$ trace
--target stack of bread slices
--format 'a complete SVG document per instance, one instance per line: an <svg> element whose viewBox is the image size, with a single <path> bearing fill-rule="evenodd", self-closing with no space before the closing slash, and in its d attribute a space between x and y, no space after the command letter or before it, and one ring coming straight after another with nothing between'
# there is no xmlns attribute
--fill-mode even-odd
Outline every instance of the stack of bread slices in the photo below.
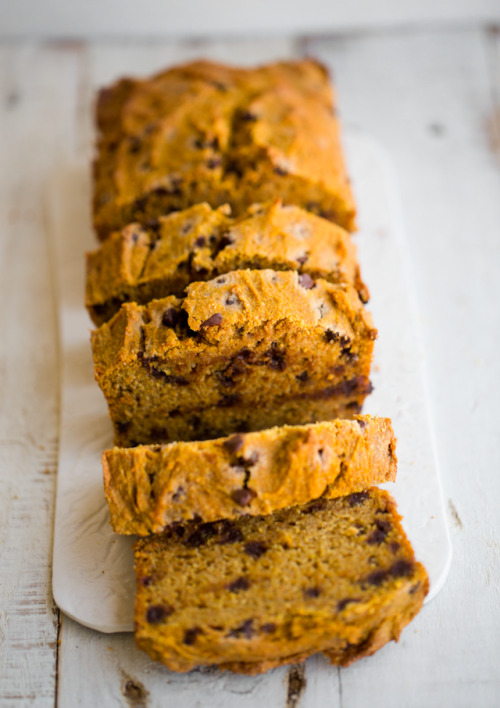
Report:
<svg viewBox="0 0 500 708"><path fill-rule="evenodd" d="M395 437L389 419L360 415L364 398L371 392L370 369L376 331L365 305L369 293L361 277L354 244L355 208L342 155L331 85L326 70L314 60L301 60L242 70L202 60L167 70L147 80L123 79L100 93L97 105L98 145L94 171L94 223L101 247L88 255L86 305L97 329L91 334L96 378L108 403L117 446L103 454L105 491L115 532L143 536L135 545L137 588L135 614L136 642L152 656L178 672L209 664L239 672L257 673L322 651L335 664L346 665L394 639L419 610L428 589L428 579L403 532L393 499L374 485L396 479Z"/></svg>

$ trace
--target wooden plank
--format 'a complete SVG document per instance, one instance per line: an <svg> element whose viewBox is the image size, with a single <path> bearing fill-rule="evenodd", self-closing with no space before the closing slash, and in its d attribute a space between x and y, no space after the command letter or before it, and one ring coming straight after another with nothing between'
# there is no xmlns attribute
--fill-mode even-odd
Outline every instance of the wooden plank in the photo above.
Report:
<svg viewBox="0 0 500 708"><path fill-rule="evenodd" d="M0 3L0 32L2 36L75 36L82 37L165 36L169 37L209 35L216 38L232 33L245 37L250 33L280 34L303 32L331 32L401 26L431 22L468 23L498 19L500 12L497 0L405 0L380 0L376 4L370 0L354 0L339 2L325 2L321 0L274 2L255 0L251 3L233 2L226 0L170 0L167 4L161 0L143 0L140 4L133 0L103 0L96 2L53 0L49 3L34 3L29 0Z"/></svg>
<svg viewBox="0 0 500 708"><path fill-rule="evenodd" d="M438 448L455 547L455 557L447 584L404 635L399 646L389 645L372 658L341 672L343 708L365 704L391 706L497 706L500 693L500 673L497 659L500 649L500 616L498 608L500 553L500 518L497 507L487 501L500 495L500 479L492 461L500 434L500 419L492 413L492 402L498 399L500 375L497 285L498 281L500 204L500 169L487 132L488 121L497 109L492 100L492 86L498 87L498 70L490 62L488 75L483 32L465 29L452 31L414 32L304 42L304 50L321 58L334 70L339 91L341 112L345 122L369 133L384 143L392 155L400 182L406 224L410 238L411 260L420 311Z"/></svg>
<svg viewBox="0 0 500 708"><path fill-rule="evenodd" d="M57 322L53 289L51 283L50 254L44 220L43 189L53 164L58 141L65 138L74 68L68 63L55 69L54 64L46 65L44 50L31 45L13 46L0 47L0 131L2 135L0 162L0 275L4 299L0 314L0 387L2 391L0 408L0 562L2 569L0 588L0 705L52 705L54 700L57 653L58 615L51 596L51 557L53 504L57 458L58 401Z"/></svg>

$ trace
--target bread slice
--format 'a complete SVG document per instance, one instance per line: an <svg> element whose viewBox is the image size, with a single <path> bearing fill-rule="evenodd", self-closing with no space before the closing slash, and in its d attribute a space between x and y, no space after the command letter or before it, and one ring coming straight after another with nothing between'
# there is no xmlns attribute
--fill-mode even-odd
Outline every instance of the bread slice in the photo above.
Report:
<svg viewBox="0 0 500 708"><path fill-rule="evenodd" d="M322 215L349 230L355 227L355 206L344 164L329 77L325 68L311 59L275 63L253 69L241 69L206 61L198 61L175 67L144 80L123 79L100 92L97 104L98 145L94 171L94 223L100 239L134 221L145 221L204 201L216 207L228 202L237 216L252 204L280 198L287 204L295 204Z"/></svg>
<svg viewBox="0 0 500 708"><path fill-rule="evenodd" d="M349 285L336 285L290 271L233 271L210 281L190 284L184 299L173 297L153 301L148 305L124 304L117 315L91 335L96 378L107 399L115 431L115 444L124 446L180 440L214 438L237 432L257 430L284 424L300 424L356 415L371 388L369 377L375 329L355 290Z"/></svg>
<svg viewBox="0 0 500 708"><path fill-rule="evenodd" d="M415 561L413 550L405 536L392 498L384 491L373 489L332 500L321 499L267 516L246 516L237 520L172 527L163 534L139 540L134 547L137 590L135 609L135 635L138 646L173 670L186 671L201 665L214 665L237 672L255 674L283 664L300 661L317 652L323 652L332 663L344 666L373 652L398 635L420 609L429 586L425 568Z"/></svg>
<svg viewBox="0 0 500 708"><path fill-rule="evenodd" d="M182 296L185 288L191 282L209 280L219 275L238 269L254 269L293 270L335 283L351 283L365 303L369 294L360 276L355 244L349 234L339 226L295 206L282 206L280 201L255 206L240 219L230 219L227 205L214 210L205 203L150 221L144 225L134 223L113 234L94 252L87 254L86 306L94 322L99 325L111 318L123 302L131 301L144 304L153 299L171 295Z"/></svg>
<svg viewBox="0 0 500 708"><path fill-rule="evenodd" d="M114 448L103 453L104 486L113 528L117 533L145 535L161 532L170 524L196 519L204 522L270 513L278 509L304 503L321 496L335 498L395 479L397 467L395 451L396 440L389 419L360 416L353 420L338 420L304 426L288 426L201 442L179 442L164 446L140 446L133 448Z"/></svg>

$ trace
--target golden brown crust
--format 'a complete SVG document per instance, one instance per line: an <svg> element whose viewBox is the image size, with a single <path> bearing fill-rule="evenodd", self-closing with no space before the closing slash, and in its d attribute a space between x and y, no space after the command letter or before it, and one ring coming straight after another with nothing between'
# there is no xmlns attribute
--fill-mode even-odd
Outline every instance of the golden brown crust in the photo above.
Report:
<svg viewBox="0 0 500 708"><path fill-rule="evenodd" d="M94 209L96 230L101 238L135 220L142 221L205 201L215 207L228 202L239 215L251 204L281 197L285 203L300 205L326 217L350 230L354 229L355 209L340 145L338 123L334 114L332 92L325 69L309 58L300 61L280 62L253 69L238 69L206 61L199 61L173 68L146 80L124 79L100 93L97 105L97 120L100 133L97 158L94 165Z"/></svg>
<svg viewBox="0 0 500 708"><path fill-rule="evenodd" d="M172 295L181 296L187 285L194 281L205 281L234 270L253 269L293 270L335 283L348 283L355 287L364 303L368 298L368 291L361 279L355 246L349 234L339 226L295 206L282 206L280 200L262 205L255 205L239 219L230 218L228 205L213 210L206 202L152 221L148 225L132 224L109 236L99 249L87 255L86 306L94 322L99 325L111 318L123 302L146 303L153 299Z"/></svg>
<svg viewBox="0 0 500 708"><path fill-rule="evenodd" d="M114 531L118 533L144 535L161 532L170 524L196 519L206 522L237 518L246 514L259 515L310 501L321 496L335 498L381 483L394 480L396 475L395 439L390 420L362 415L353 421L339 420L306 426L283 427L202 442L176 443L166 446L141 446L134 448L114 448L103 453L104 486Z"/></svg>
<svg viewBox="0 0 500 708"><path fill-rule="evenodd" d="M172 528L166 533L138 541L135 547L137 594L135 610L136 641L138 646L173 670L186 671L204 664L244 673L258 673L283 664L299 661L322 650L334 664L346 665L377 650L390 639L397 639L402 629L420 609L429 586L425 569L417 562L405 536L393 501L385 491L373 489L334 500L323 499L265 516Z"/></svg>
<svg viewBox="0 0 500 708"><path fill-rule="evenodd" d="M356 292L349 285L334 285L321 280L306 279L293 271L235 271L210 281L190 284L185 299L169 297L141 307L126 303L115 317L92 334L96 378L107 399L116 434L115 445L127 445L217 437L244 430L255 430L282 424L315 422L310 416L321 415L323 420L355 415L370 389L369 376L375 329Z"/></svg>

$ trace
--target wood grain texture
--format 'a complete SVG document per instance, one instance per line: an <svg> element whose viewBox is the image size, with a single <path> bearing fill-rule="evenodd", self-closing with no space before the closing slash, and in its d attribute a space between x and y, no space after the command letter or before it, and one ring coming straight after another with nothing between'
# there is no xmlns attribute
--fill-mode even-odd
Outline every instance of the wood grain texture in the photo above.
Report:
<svg viewBox="0 0 500 708"><path fill-rule="evenodd" d="M53 603L50 588L53 501L57 460L58 401L57 338L55 303L50 279L49 254L44 224L43 203L44 174L49 170L56 133L50 130L50 116L59 104L49 101L46 67L37 49L8 47L0 49L0 134L9 138L2 141L0 181L0 279L3 295L3 306L0 311L0 475L0 563L2 570L0 585L0 702L2 706L25 704L52 705L54 694L58 613Z"/></svg>

